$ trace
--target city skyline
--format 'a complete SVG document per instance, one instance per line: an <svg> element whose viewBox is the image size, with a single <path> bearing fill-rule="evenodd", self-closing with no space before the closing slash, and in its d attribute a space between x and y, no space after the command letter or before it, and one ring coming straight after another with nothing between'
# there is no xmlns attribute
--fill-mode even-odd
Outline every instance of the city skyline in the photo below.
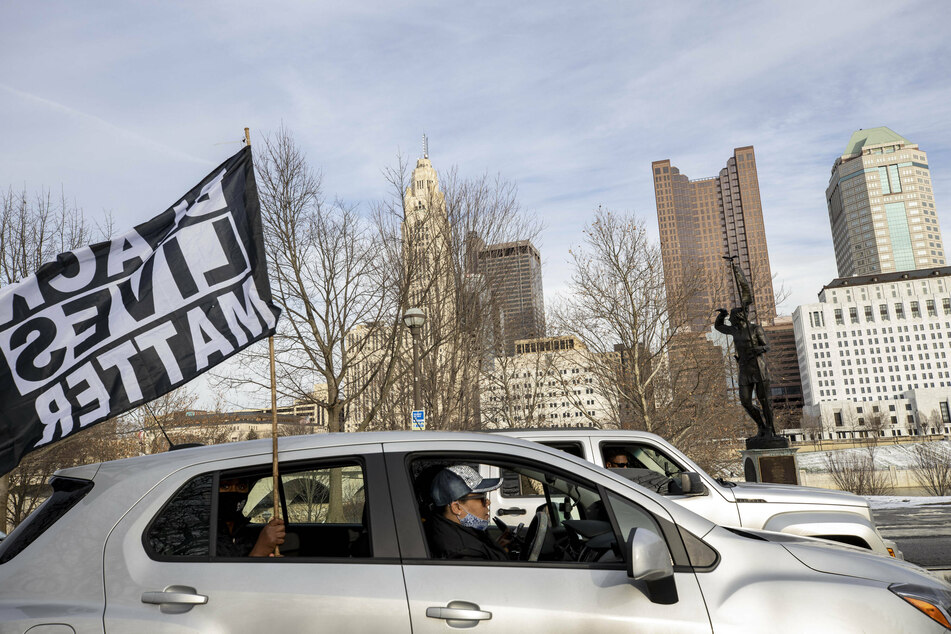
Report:
<svg viewBox="0 0 951 634"><path fill-rule="evenodd" d="M4 6L0 11L0 50L9 63L0 72L0 121L4 121L0 187L61 190L96 222L111 211L116 230L128 228L167 208L194 178L236 151L248 126L254 143L284 124L323 174L324 191L366 211L390 192L381 171L394 165L399 151L413 164L421 154L419 138L430 135L430 156L441 172L456 166L463 177L497 173L519 184L521 206L543 218L547 228L532 242L541 254L546 303L564 294L570 273L568 250L581 243L581 229L599 206L643 217L653 238L658 239L650 161L666 156L693 178L715 176L729 148L755 146L765 230L777 291L788 296L777 311L788 316L798 305L809 303L838 274L825 197L831 165L854 130L886 126L913 140L929 157L938 221L951 224L951 127L945 115L951 96L951 78L941 71L951 59L951 47L941 26L951 15L951 6L921 3L809 3L785 6L738 3L724 10L694 2L675 6L613 6L576 20L568 3L513 7L499 3L475 7L372 3L354 7L321 5L268 8L210 3L174 7L156 3L96 10L67 3ZM914 59L904 46L844 47L842 42L914 32Z"/></svg>

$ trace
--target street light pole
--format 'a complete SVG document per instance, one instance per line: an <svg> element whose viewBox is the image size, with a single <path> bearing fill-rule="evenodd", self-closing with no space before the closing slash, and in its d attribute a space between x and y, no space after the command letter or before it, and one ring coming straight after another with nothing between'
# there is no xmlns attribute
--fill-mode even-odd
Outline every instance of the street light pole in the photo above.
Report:
<svg viewBox="0 0 951 634"><path fill-rule="evenodd" d="M421 336L421 329L425 322L425 315L421 309L417 308L410 308L403 314L403 320L405 325L410 328L413 341L413 375L414 395L413 410L421 410L420 385L419 352L419 343Z"/></svg>

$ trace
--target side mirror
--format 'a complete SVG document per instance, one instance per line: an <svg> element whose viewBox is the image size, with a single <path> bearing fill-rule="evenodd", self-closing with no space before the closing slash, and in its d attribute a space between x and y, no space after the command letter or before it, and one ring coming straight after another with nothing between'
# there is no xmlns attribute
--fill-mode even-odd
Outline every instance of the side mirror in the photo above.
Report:
<svg viewBox="0 0 951 634"><path fill-rule="evenodd" d="M673 476L668 488L668 495L702 495L707 494L708 490L697 472L684 472Z"/></svg>
<svg viewBox="0 0 951 634"><path fill-rule="evenodd" d="M644 528L633 528L627 540L627 575L636 582L642 582L646 588L646 594L651 602L661 604L674 604L679 600L674 579L674 572L668 548L664 540L653 532Z"/></svg>

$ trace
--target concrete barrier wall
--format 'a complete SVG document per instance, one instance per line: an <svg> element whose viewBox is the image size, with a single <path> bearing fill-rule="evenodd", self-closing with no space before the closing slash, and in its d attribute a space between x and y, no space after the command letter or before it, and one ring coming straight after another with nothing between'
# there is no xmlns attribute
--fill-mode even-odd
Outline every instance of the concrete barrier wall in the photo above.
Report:
<svg viewBox="0 0 951 634"><path fill-rule="evenodd" d="M886 474L888 484L891 490L891 494L898 495L914 495L923 496L928 495L915 478L913 470L901 469L892 466L888 469L881 472ZM801 485L835 490L839 489L831 475L826 472L807 472L799 469L799 477Z"/></svg>

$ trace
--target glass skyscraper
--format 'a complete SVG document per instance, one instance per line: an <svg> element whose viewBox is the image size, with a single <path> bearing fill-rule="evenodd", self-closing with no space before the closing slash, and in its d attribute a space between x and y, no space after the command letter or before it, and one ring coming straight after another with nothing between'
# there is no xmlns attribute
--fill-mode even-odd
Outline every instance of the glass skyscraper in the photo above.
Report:
<svg viewBox="0 0 951 634"><path fill-rule="evenodd" d="M935 205L927 156L917 145L886 127L855 131L841 156L835 160L826 194L839 278L944 266L946 262Z"/></svg>

